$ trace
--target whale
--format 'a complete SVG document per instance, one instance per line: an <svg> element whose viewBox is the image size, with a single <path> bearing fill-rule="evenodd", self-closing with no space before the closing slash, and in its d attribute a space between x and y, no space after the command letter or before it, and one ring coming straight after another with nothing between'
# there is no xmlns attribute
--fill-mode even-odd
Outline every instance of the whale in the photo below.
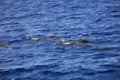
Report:
<svg viewBox="0 0 120 80"><path fill-rule="evenodd" d="M60 45L69 45L82 44L88 44L89 42L90 41L83 39L81 39L77 41L61 41L57 43Z"/></svg>
<svg viewBox="0 0 120 80"><path fill-rule="evenodd" d="M60 38L56 36L48 36L42 37L38 37L32 36L34 37L30 36L26 38L26 39L34 41L45 40L49 39Z"/></svg>
<svg viewBox="0 0 120 80"><path fill-rule="evenodd" d="M89 42L89 41L85 39L81 39L76 42L78 44L88 44Z"/></svg>
<svg viewBox="0 0 120 80"><path fill-rule="evenodd" d="M5 43L0 44L0 47L8 47L9 45L9 43L7 42L3 42Z"/></svg>
<svg viewBox="0 0 120 80"><path fill-rule="evenodd" d="M54 36L47 36L46 39L49 39L58 38L60 37Z"/></svg>
<svg viewBox="0 0 120 80"><path fill-rule="evenodd" d="M60 45L73 45L77 43L74 41L67 41L63 42L61 41L57 43Z"/></svg>
<svg viewBox="0 0 120 80"><path fill-rule="evenodd" d="M26 38L26 39L34 41L42 40L46 38L40 37L34 37L30 36Z"/></svg>

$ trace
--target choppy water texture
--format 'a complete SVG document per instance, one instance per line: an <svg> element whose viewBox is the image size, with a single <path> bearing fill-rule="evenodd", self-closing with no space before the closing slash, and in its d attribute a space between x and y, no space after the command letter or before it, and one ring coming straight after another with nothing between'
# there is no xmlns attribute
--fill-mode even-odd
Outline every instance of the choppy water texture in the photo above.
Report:
<svg viewBox="0 0 120 80"><path fill-rule="evenodd" d="M0 80L120 80L120 0L1 0L0 3L0 44L5 42L9 42L9 47L0 47ZM25 37L30 36L47 36L52 35L58 36L66 40L72 40L87 39L90 43L86 45L81 45L63 46L56 44L61 40L56 39L37 41L30 41L25 39Z"/></svg>

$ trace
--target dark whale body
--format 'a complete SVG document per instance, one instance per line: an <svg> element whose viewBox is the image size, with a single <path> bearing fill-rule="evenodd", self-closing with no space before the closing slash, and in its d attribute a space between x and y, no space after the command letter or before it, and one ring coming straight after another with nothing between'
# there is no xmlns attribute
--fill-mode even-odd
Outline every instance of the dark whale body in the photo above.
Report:
<svg viewBox="0 0 120 80"><path fill-rule="evenodd" d="M68 45L81 44L85 44L89 43L89 41L84 39L80 39L82 40L74 41L67 41L63 42L63 41L58 42L58 44L63 45Z"/></svg>
<svg viewBox="0 0 120 80"><path fill-rule="evenodd" d="M9 43L7 42L3 42L5 43L0 44L0 47L8 47L9 45Z"/></svg>

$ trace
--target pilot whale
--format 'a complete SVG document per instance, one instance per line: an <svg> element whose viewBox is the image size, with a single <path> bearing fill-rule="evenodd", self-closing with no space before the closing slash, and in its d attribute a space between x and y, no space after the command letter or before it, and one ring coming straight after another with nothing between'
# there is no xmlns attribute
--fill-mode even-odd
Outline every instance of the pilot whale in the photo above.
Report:
<svg viewBox="0 0 120 80"><path fill-rule="evenodd" d="M63 42L62 41L58 42L58 44L63 45L73 45L77 43L74 41L67 41Z"/></svg>
<svg viewBox="0 0 120 80"><path fill-rule="evenodd" d="M46 39L58 38L60 37L54 36L47 36Z"/></svg>
<svg viewBox="0 0 120 80"><path fill-rule="evenodd" d="M82 40L74 41L62 41L58 42L58 44L63 45L68 45L81 44L85 44L89 43L89 41L84 39L80 39Z"/></svg>
<svg viewBox="0 0 120 80"><path fill-rule="evenodd" d="M7 42L3 42L5 43L0 44L0 47L8 47L9 45L9 43Z"/></svg>
<svg viewBox="0 0 120 80"><path fill-rule="evenodd" d="M25 39L36 41L46 39L42 37L34 37L30 36Z"/></svg>
<svg viewBox="0 0 120 80"><path fill-rule="evenodd" d="M36 37L32 36L34 37L30 36L25 39L36 41L43 40L50 39L59 38L56 36L52 36L40 37Z"/></svg>
<svg viewBox="0 0 120 80"><path fill-rule="evenodd" d="M89 41L84 39L81 39L76 42L78 44L85 44L89 43Z"/></svg>

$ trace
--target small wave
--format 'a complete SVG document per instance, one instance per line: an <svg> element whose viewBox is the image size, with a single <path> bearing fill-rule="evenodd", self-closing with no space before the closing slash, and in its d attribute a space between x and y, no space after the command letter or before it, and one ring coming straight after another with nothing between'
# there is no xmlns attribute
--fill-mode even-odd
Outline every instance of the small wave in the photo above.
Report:
<svg viewBox="0 0 120 80"><path fill-rule="evenodd" d="M103 20L101 19L103 18L100 18L96 20L92 23L97 23Z"/></svg>
<svg viewBox="0 0 120 80"><path fill-rule="evenodd" d="M11 25L15 25L19 23L17 22L13 22L9 23L6 23L0 24L0 26Z"/></svg>
<svg viewBox="0 0 120 80"><path fill-rule="evenodd" d="M0 69L1 78L7 77L7 75L11 76L9 75L15 75L15 73L20 73L20 74L19 78L20 76L24 77L28 77L25 75L24 74L24 73L28 73L26 74L30 73L30 75L35 75L36 73L39 74L48 75L46 74L50 75L48 74L55 75L61 75L65 73L63 73L55 72L50 70L50 69L54 69L59 66L55 64L50 64L46 65L36 65L30 66L30 65L25 67L21 67L23 66L15 68L4 69ZM22 73L23 73L23 74L22 75ZM30 77L30 76L29 75L29 77Z"/></svg>
<svg viewBox="0 0 120 80"><path fill-rule="evenodd" d="M105 68L116 69L120 69L120 64L107 64L103 65L98 65Z"/></svg>
<svg viewBox="0 0 120 80"><path fill-rule="evenodd" d="M96 50L120 50L120 47L119 46L113 47L115 46L111 47L113 46L109 47L94 47L91 49Z"/></svg>
<svg viewBox="0 0 120 80"><path fill-rule="evenodd" d="M14 40L10 41L10 43L18 43L24 41L22 40Z"/></svg>
<svg viewBox="0 0 120 80"><path fill-rule="evenodd" d="M45 71L40 72L44 75L55 76L61 76L69 74L69 72L56 72L58 71L54 72L56 71L45 70Z"/></svg>
<svg viewBox="0 0 120 80"><path fill-rule="evenodd" d="M97 48L93 48L93 50L112 50L114 48L110 47L95 47Z"/></svg>
<svg viewBox="0 0 120 80"><path fill-rule="evenodd" d="M99 71L95 72L97 73L102 74L112 74L110 73L114 74L120 72L117 70L112 69L109 69L105 70L101 71L103 70Z"/></svg>
<svg viewBox="0 0 120 80"><path fill-rule="evenodd" d="M6 17L2 19L0 19L0 21L10 20L15 19L13 20L23 19L30 18L34 18L43 16L42 12L41 14L28 14L23 16L11 17Z"/></svg>
<svg viewBox="0 0 120 80"><path fill-rule="evenodd" d="M24 32L26 30L22 29L8 29L10 30L6 30L6 32Z"/></svg>
<svg viewBox="0 0 120 80"><path fill-rule="evenodd" d="M120 54L116 54L108 53L101 53L99 54L94 54L92 55L92 59L99 59L109 57L115 57L120 56Z"/></svg>
<svg viewBox="0 0 120 80"><path fill-rule="evenodd" d="M83 78L79 78L78 76L78 78L73 78L68 80L87 80Z"/></svg>
<svg viewBox="0 0 120 80"><path fill-rule="evenodd" d="M110 15L109 17L120 18L120 15L118 14L114 15Z"/></svg>

